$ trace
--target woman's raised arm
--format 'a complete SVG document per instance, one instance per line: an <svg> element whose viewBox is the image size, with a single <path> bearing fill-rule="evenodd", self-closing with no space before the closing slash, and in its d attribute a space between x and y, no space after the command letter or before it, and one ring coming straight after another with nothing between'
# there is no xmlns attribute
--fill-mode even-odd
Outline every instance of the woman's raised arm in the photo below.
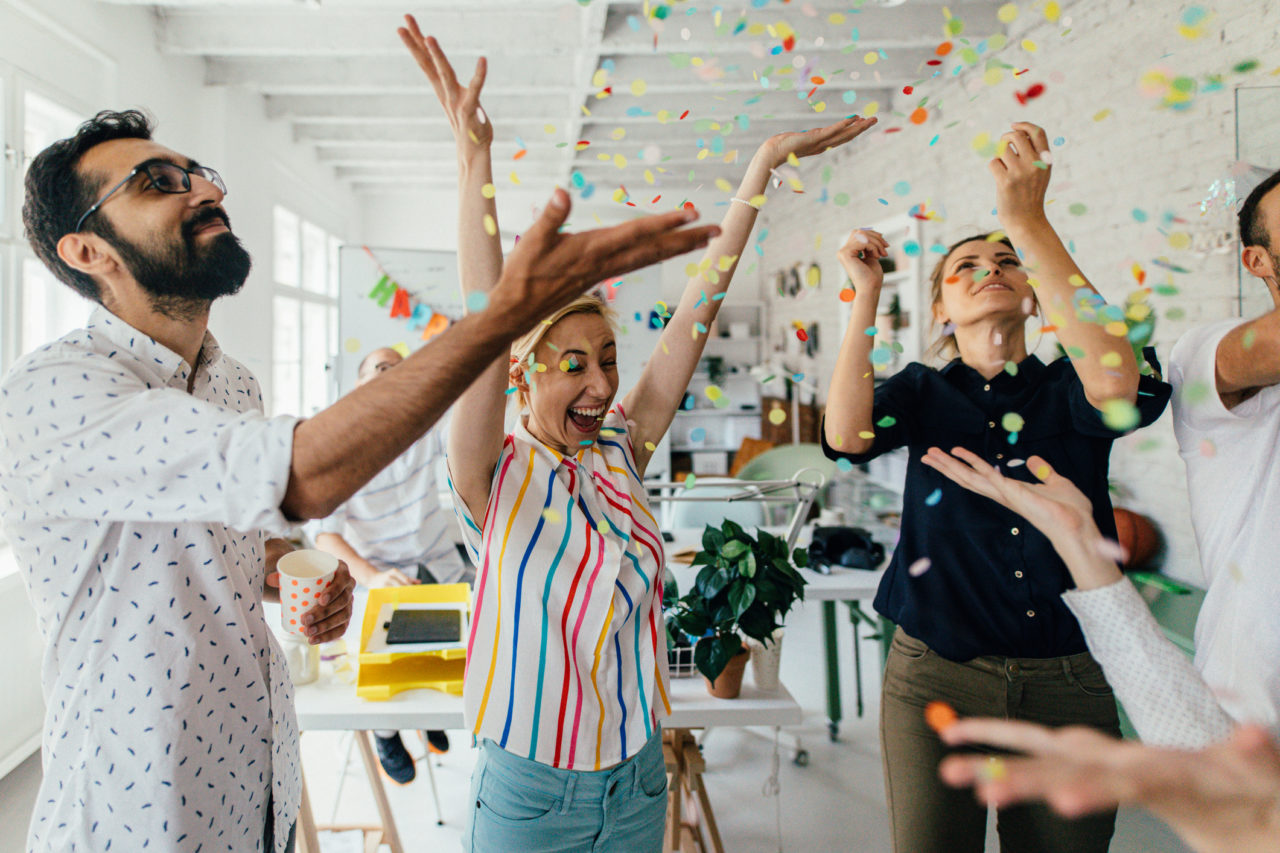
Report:
<svg viewBox="0 0 1280 853"><path fill-rule="evenodd" d="M1083 275L1047 218L1044 205L1051 172L1049 145L1044 129L1019 121L1001 139L1001 153L988 164L997 185L997 211L1001 223L1014 246L1023 254L1029 275L1038 283L1038 296L1048 324L1056 328L1057 337L1071 357L1089 402L1096 408L1115 398L1135 402L1140 374L1136 358L1125 334L1114 335L1098 315L1104 301Z"/></svg>
<svg viewBox="0 0 1280 853"><path fill-rule="evenodd" d="M494 130L479 102L486 72L486 59L479 58L471 84L462 86L435 38L424 37L414 17L405 15L407 26L397 32L431 83L450 122L457 146L459 173L459 215L458 226L459 272L468 314L483 307L484 296L495 286L502 272L502 255L498 229L490 150ZM508 362L503 357L491 364L454 404L448 439L448 459L453 485L474 519L481 519L487 506L491 479L503 445Z"/></svg>
<svg viewBox="0 0 1280 853"><path fill-rule="evenodd" d="M823 128L797 133L781 133L765 141L756 152L722 222L720 236L709 245L660 338L659 344L638 382L623 402L628 418L634 422L632 433L638 469L642 475L653 452L649 448L657 444L667 431L705 347L707 331L719 310L721 300L729 285L755 222L771 172L787 160L819 154L851 140L876 123L874 118L865 119L854 116Z"/></svg>

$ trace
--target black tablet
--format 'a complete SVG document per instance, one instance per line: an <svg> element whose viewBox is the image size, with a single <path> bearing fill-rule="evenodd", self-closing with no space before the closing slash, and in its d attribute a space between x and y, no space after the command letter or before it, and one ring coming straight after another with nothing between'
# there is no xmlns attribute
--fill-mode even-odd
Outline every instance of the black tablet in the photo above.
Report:
<svg viewBox="0 0 1280 853"><path fill-rule="evenodd" d="M386 625L388 632L386 641L388 645L412 643L460 643L462 638L462 615L459 610L447 609L409 609L401 608L394 611L390 620Z"/></svg>

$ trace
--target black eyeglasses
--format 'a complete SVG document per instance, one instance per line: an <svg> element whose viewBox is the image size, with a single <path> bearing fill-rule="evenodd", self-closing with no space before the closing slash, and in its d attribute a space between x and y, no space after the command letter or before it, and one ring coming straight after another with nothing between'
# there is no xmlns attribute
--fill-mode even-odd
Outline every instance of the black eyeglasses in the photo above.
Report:
<svg viewBox="0 0 1280 853"><path fill-rule="evenodd" d="M168 194L181 194L191 191L191 175L196 175L212 183L224 196L227 192L226 185L218 172L209 167L198 165L188 169L168 161L152 160L139 165L108 191L79 218L72 233L80 231L83 222L117 191L140 173L145 174L151 186L160 192Z"/></svg>

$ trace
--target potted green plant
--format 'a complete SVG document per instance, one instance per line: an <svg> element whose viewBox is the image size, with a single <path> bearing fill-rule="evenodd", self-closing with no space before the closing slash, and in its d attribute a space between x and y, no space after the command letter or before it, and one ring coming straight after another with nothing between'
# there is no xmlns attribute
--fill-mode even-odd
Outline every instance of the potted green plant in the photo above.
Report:
<svg viewBox="0 0 1280 853"><path fill-rule="evenodd" d="M796 548L790 554L785 540L758 529L754 538L737 523L726 519L720 529L708 524L703 534L702 549L693 559L693 566L702 566L691 589L672 607L668 619L684 634L697 639L694 648L694 663L707 680L711 694L730 699L738 695L748 654L743 641L745 636L765 644L773 641L774 634L795 602L802 599L806 582L795 568L809 565L809 550Z"/></svg>

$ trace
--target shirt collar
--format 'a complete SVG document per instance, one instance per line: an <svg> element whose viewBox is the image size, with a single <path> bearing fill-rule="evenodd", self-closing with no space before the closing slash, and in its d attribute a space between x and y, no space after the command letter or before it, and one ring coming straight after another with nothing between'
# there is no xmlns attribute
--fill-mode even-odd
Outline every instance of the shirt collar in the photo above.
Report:
<svg viewBox="0 0 1280 853"><path fill-rule="evenodd" d="M96 333L102 334L122 348L134 354L145 368L165 385L175 384L175 380L184 384L189 380L191 368L181 356L145 333L137 329L102 306L96 306L91 313L87 328ZM223 357L221 349L212 333L206 329L198 360L208 371Z"/></svg>
<svg viewBox="0 0 1280 853"><path fill-rule="evenodd" d="M1046 366L1034 355L1029 355L1017 364L1017 372L1013 374L1003 370L988 380L977 371L963 362L958 356L941 368L939 372L953 384L962 390L990 387L995 390L1007 393L1015 392L1037 381Z"/></svg>
<svg viewBox="0 0 1280 853"><path fill-rule="evenodd" d="M547 463L553 468L563 465L571 470L581 463L584 452L590 451L591 447L582 447L575 456L565 456L558 451L550 447L529 432L525 423L525 418L523 414L517 416L513 434L516 441L530 445L534 454L542 456Z"/></svg>

